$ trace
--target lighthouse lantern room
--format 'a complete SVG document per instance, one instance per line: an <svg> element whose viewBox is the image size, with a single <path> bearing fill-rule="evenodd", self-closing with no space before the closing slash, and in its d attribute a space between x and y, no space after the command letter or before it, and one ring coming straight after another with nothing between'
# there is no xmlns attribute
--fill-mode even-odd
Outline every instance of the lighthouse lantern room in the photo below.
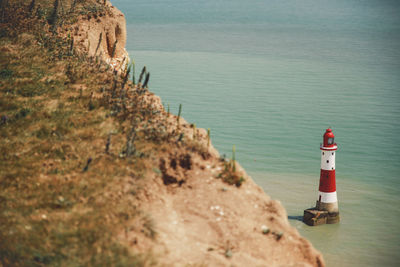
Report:
<svg viewBox="0 0 400 267"><path fill-rule="evenodd" d="M304 210L303 221L307 224L313 226L327 223L329 224L336 223L340 221L338 206L336 189L335 166L335 160L337 145L334 141L335 136L329 127L325 132L323 138L323 142L320 147L321 155L321 165L318 197L315 208L308 209Z"/></svg>

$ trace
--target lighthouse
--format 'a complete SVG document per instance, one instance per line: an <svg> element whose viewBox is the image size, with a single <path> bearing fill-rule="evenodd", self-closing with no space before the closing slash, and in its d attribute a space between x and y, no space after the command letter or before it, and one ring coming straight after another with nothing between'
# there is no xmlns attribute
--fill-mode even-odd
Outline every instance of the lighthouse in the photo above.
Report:
<svg viewBox="0 0 400 267"><path fill-rule="evenodd" d="M335 137L331 129L327 128L323 136L323 142L320 146L321 156L321 165L319 186L318 193L318 197L316 203L316 207L314 208L304 210L303 221L307 224L313 226L327 223L330 224L336 223L340 221L336 189L335 164L335 158L337 149L337 145L334 140Z"/></svg>
<svg viewBox="0 0 400 267"><path fill-rule="evenodd" d="M321 153L321 164L320 177L318 197L316 208L319 210L325 210L331 213L338 213L338 208L336 188L335 167L335 158L337 147L336 143L334 141L334 135L331 129L327 128L325 133L323 137L323 143L320 147Z"/></svg>

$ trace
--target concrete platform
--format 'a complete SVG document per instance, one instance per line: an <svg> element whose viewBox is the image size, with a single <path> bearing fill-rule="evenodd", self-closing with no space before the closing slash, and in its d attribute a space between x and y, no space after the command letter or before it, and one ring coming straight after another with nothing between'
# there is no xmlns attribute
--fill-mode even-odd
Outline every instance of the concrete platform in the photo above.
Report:
<svg viewBox="0 0 400 267"><path fill-rule="evenodd" d="M318 208L312 208L304 210L303 222L310 226L315 226L325 224L331 224L338 223L340 220L339 213L329 213L328 211L320 210L316 209Z"/></svg>

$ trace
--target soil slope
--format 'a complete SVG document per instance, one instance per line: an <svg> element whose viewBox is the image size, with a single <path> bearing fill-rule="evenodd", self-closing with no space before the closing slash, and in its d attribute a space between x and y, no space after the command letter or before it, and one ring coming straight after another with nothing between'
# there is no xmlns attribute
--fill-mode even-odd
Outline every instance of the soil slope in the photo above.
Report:
<svg viewBox="0 0 400 267"><path fill-rule="evenodd" d="M150 92L146 86L129 80L130 69L125 68L125 21L122 14L108 2L100 1L49 1L43 0L28 4L22 1L1 2L0 71L0 150L0 241L0 266L40 266L45 265L78 266L246 266L324 266L323 256L289 224L285 210L280 203L267 196L235 161L221 158L213 146L206 131L165 110L159 98ZM63 2L63 8L59 10L59 2Z"/></svg>

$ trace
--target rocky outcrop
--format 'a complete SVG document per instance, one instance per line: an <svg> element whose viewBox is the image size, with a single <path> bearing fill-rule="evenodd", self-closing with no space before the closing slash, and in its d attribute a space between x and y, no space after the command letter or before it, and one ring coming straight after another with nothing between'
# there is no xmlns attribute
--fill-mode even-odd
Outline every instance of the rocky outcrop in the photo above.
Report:
<svg viewBox="0 0 400 267"><path fill-rule="evenodd" d="M125 49L126 41L126 24L124 14L115 7L110 4L112 3L106 2L105 10L97 13L91 13L84 15L80 15L77 22L73 25L73 31L74 43L89 55L95 57L97 56L112 66L117 69L124 69L129 59L129 55Z"/></svg>

